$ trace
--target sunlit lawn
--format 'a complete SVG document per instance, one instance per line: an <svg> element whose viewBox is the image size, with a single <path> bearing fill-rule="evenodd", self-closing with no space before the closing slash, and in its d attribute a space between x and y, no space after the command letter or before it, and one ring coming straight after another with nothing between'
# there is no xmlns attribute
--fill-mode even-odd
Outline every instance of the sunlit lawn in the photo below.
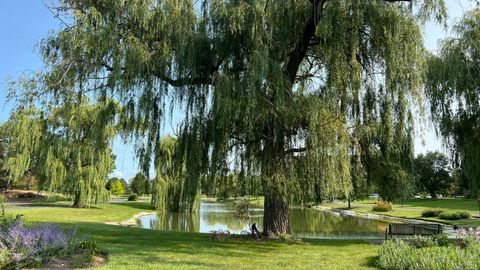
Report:
<svg viewBox="0 0 480 270"><path fill-rule="evenodd" d="M12 211L7 212L23 215L28 222L56 222L67 228L78 227L80 232L91 236L96 239L102 248L109 253L108 263L98 269L375 269L374 264L378 247L359 241L337 240L309 240L304 244L290 244L275 242L257 242L239 239L222 242L217 242L210 240L209 234L159 231L102 224L108 221L120 221L128 219L138 212L151 210L147 202L136 202L123 204L110 204L101 208L89 209L75 209L57 206L42 208Z"/></svg>

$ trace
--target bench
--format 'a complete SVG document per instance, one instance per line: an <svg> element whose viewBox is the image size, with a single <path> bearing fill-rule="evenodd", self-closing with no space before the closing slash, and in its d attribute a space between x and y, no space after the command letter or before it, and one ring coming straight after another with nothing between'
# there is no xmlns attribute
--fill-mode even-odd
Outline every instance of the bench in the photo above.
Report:
<svg viewBox="0 0 480 270"><path fill-rule="evenodd" d="M409 235L437 235L442 234L442 224L389 224L388 228L386 228L385 236L385 240L387 240L389 235L391 240L394 235L398 235L402 236Z"/></svg>

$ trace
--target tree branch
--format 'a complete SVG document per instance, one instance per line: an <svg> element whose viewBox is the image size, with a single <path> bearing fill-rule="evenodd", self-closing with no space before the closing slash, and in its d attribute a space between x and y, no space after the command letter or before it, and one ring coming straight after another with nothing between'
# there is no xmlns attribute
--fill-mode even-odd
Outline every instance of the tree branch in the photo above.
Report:
<svg viewBox="0 0 480 270"><path fill-rule="evenodd" d="M293 50L290 54L286 67L286 74L291 84L295 82L297 73L301 63L305 56L309 47L311 39L312 39L315 33L319 15L323 12L323 8L326 0L319 0L317 1L312 1L312 14L310 18L305 26L302 36Z"/></svg>

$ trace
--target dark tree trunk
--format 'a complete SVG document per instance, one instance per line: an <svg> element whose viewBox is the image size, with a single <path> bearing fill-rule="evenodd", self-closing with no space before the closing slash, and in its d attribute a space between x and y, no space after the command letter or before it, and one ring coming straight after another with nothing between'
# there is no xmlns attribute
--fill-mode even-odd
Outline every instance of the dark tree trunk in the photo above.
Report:
<svg viewBox="0 0 480 270"><path fill-rule="evenodd" d="M286 199L280 198L273 198L267 195L265 196L264 205L263 230L265 235L272 235L289 233L289 214L288 203Z"/></svg>
<svg viewBox="0 0 480 270"><path fill-rule="evenodd" d="M351 198L352 197L348 196L348 209L351 209Z"/></svg>
<svg viewBox="0 0 480 270"><path fill-rule="evenodd" d="M74 203L72 207L77 208L84 208L85 206L85 204L84 206L81 200L81 196L80 192L76 192L74 196Z"/></svg>

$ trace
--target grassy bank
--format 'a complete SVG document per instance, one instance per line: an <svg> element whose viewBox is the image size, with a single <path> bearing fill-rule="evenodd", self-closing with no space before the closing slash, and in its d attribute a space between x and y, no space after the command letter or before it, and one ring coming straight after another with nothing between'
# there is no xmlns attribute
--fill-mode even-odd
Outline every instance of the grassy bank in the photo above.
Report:
<svg viewBox="0 0 480 270"><path fill-rule="evenodd" d="M476 200L470 199L461 199L446 198L437 200L427 199L414 199L396 203L393 206L393 210L388 212L374 212L372 209L377 200L365 200L353 202L351 210L356 212L377 214L396 217L419 219L461 226L480 226L480 219L478 218L479 212L479 206ZM467 211L471 213L472 218L463 220L445 220L437 218L423 218L421 215L422 211L430 209L438 209L446 211ZM334 203L327 203L322 205L338 209L345 209L348 204L336 202Z"/></svg>
<svg viewBox="0 0 480 270"><path fill-rule="evenodd" d="M109 253L108 263L98 269L375 269L374 262L378 247L360 241L330 240L309 240L304 244L290 244L274 242L255 242L238 239L224 242L212 242L208 234L176 232L158 231L136 228L130 228L103 224L109 221L120 221L128 219L138 212L151 210L147 202L134 202L122 204L111 204L103 207L91 209L75 209L59 206L12 211L7 212L23 215L28 222L56 222L67 228L78 227L80 232L91 236L98 241L99 245Z"/></svg>

